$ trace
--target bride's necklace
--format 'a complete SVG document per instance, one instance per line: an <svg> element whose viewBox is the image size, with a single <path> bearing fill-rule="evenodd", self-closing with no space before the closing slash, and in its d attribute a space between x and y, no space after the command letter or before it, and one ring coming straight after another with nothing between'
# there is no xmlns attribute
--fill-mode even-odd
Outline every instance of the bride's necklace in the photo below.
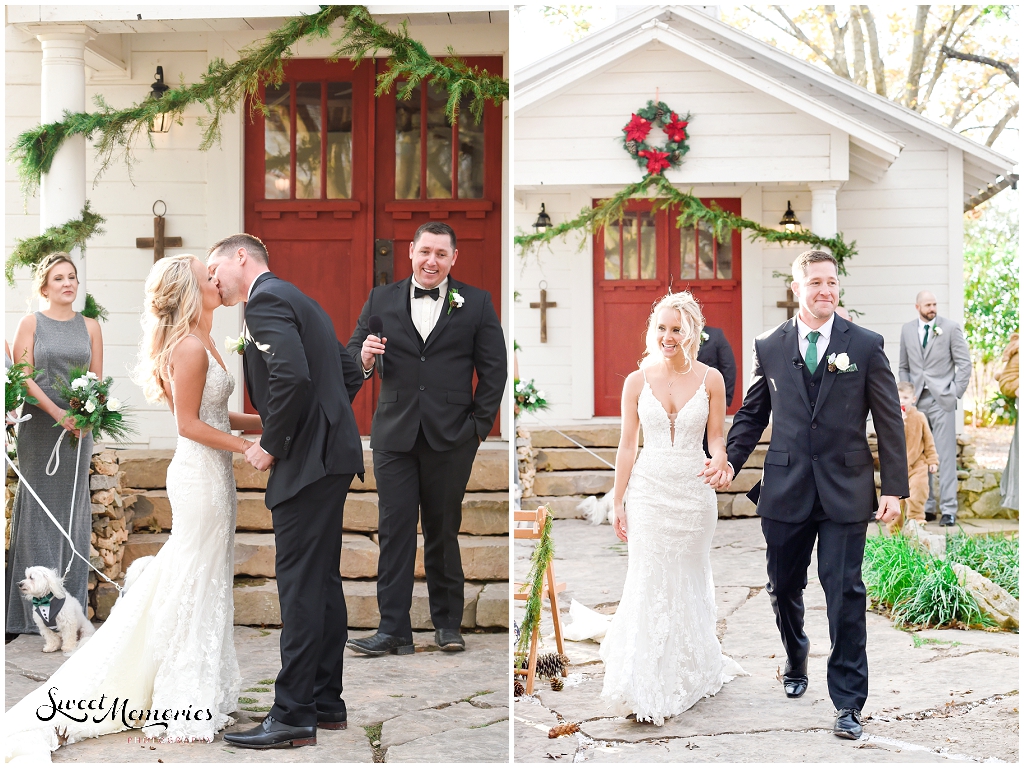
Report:
<svg viewBox="0 0 1024 768"><path fill-rule="evenodd" d="M677 371L670 365L666 361L666 367L668 371L676 373L675 377L670 379L668 386L669 391L676 381L684 376L689 373L692 369L692 365L688 366L686 370L681 372Z"/></svg>

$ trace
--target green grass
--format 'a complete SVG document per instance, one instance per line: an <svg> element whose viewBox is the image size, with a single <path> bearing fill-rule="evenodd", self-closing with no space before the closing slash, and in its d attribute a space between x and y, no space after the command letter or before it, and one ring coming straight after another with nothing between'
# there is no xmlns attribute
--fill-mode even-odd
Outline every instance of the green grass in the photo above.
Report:
<svg viewBox="0 0 1024 768"><path fill-rule="evenodd" d="M1015 535L994 534L981 536L970 536L961 532L947 537L947 557L952 561L962 564L971 568L1003 588L1019 599L1019 537Z"/></svg>
<svg viewBox="0 0 1024 768"><path fill-rule="evenodd" d="M240 704L256 704L258 701L258 699L247 697L239 697L238 702Z"/></svg>
<svg viewBox="0 0 1024 768"><path fill-rule="evenodd" d="M915 633L912 637L914 647L918 648L931 645L947 645L951 648L957 647L962 644L958 641L952 641L933 638L924 638Z"/></svg>
<svg viewBox="0 0 1024 768"><path fill-rule="evenodd" d="M258 706L250 705L243 707L244 711L249 712L268 712L273 708L268 705L262 706Z"/></svg>
<svg viewBox="0 0 1024 768"><path fill-rule="evenodd" d="M917 549L906 537L898 536L871 536L866 541L863 574L868 593L875 604L887 610L897 627L935 627L990 626L994 623L982 614L975 599L959 581L949 562L935 558Z"/></svg>
<svg viewBox="0 0 1024 768"><path fill-rule="evenodd" d="M252 687L244 690L244 692L270 692L270 689L266 687Z"/></svg>
<svg viewBox="0 0 1024 768"><path fill-rule="evenodd" d="M258 681L259 686L260 685L273 685L276 683L276 679L265 679Z"/></svg>

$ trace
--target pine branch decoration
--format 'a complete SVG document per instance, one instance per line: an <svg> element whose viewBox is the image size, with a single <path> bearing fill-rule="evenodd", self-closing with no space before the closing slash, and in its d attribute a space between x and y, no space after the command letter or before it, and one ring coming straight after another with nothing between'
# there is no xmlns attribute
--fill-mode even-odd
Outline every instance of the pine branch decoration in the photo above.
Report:
<svg viewBox="0 0 1024 768"><path fill-rule="evenodd" d="M550 564L553 557L553 542L551 536L551 531L553 518L547 514L541 536L531 558L531 566L526 580L529 590L529 594L525 607L525 611L521 626L521 634L517 650L525 659L534 628L540 621L542 598L542 590L544 574Z"/></svg>

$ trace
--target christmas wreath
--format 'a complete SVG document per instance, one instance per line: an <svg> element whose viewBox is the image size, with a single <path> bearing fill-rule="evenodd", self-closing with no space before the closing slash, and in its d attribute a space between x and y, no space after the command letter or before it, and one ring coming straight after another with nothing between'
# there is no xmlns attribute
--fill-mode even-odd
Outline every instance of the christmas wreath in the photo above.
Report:
<svg viewBox="0 0 1024 768"><path fill-rule="evenodd" d="M683 119L664 102L647 101L647 106L632 114L630 122L622 129L624 134L623 143L624 148L637 162L641 167L646 167L647 174L660 175L665 169L678 167L688 150L686 129L690 118L688 113ZM646 141L653 125L659 127L665 133L667 141L663 147L652 147Z"/></svg>

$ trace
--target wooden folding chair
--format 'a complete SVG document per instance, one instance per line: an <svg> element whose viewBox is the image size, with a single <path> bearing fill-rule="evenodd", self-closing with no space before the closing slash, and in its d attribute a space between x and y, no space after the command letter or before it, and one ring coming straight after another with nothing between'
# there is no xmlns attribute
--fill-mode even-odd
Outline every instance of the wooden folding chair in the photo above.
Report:
<svg viewBox="0 0 1024 768"><path fill-rule="evenodd" d="M557 594L565 590L565 583L556 583L552 562L547 567L542 577L542 601L545 596L550 604L558 653L564 654L561 620L558 605ZM531 526L527 528L514 528L513 535L515 539L541 539L548 513L546 506L541 506L535 511L514 511L514 520L518 522L531 522ZM515 668L515 674L526 677L526 692L529 696L533 692L537 661L537 651L540 623L540 616L533 629L529 648L527 669ZM514 599L525 601L529 599L529 584L515 583Z"/></svg>

